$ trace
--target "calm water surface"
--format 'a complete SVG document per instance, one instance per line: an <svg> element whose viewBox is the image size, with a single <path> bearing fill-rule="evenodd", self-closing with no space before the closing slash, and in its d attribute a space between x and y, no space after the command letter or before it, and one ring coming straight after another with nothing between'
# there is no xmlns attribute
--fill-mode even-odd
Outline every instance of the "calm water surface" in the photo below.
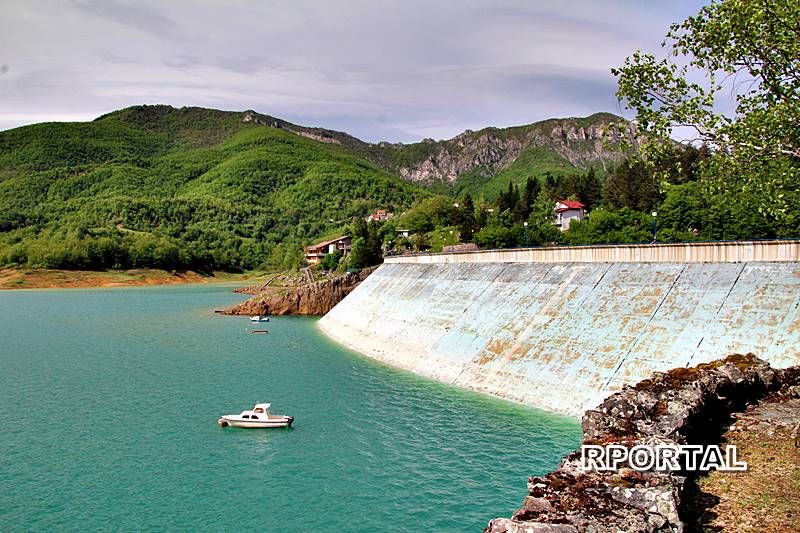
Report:
<svg viewBox="0 0 800 533"><path fill-rule="evenodd" d="M524 498L527 476L551 470L565 453L579 444L580 432L576 422L435 383L385 366L340 348L316 331L314 319L277 318L265 326L269 335L250 335L248 319L217 316L211 311L242 299L223 286L186 286L162 288L0 292L0 412L4 420L0 441L0 530L115 530L478 531L494 516L508 515ZM217 416L251 407L257 401L273 401L273 411L296 416L293 430L246 430L217 427Z"/></svg>

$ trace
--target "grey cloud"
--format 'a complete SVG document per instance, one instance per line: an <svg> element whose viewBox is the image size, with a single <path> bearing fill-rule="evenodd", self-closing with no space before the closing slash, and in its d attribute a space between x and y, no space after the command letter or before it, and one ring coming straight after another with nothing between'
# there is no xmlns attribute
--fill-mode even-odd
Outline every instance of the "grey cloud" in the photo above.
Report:
<svg viewBox="0 0 800 533"><path fill-rule="evenodd" d="M114 64L135 64L140 62L134 57L128 56L124 56L116 53L108 49L103 48L95 51L95 55L99 58L106 62Z"/></svg>
<svg viewBox="0 0 800 533"><path fill-rule="evenodd" d="M555 116L575 116L600 111L618 112L615 80L608 72L636 48L656 47L669 23L696 11L696 6L681 2L659 5L629 0L606 1L570 0L555 3L514 0L402 0L330 2L319 0L268 1L154 0L82 0L78 1L30 0L6 9L0 23L0 38L7 61L15 67L1 78L0 127L42 120L42 114L93 116L124 106L146 103L205 106L233 110L253 109L299 123L345 130L367 140L418 140L424 137L450 137L465 129L520 124Z"/></svg>
<svg viewBox="0 0 800 533"><path fill-rule="evenodd" d="M178 26L170 19L158 13L152 7L148 8L129 2L120 2L101 0L74 0L73 5L81 10L104 19L148 33L162 38L171 39L177 38Z"/></svg>
<svg viewBox="0 0 800 533"><path fill-rule="evenodd" d="M636 36L635 29L613 23L598 16L598 11L578 9L555 11L551 6L549 10L534 7L506 5L498 7L486 7L483 15L488 19L493 19L501 24L526 25L532 28L545 28L571 32L572 35L590 28L593 36L600 38L618 38L622 36Z"/></svg>
<svg viewBox="0 0 800 533"><path fill-rule="evenodd" d="M172 67L182 69L190 67L195 67L206 63L201 58L185 54L176 54L163 58L163 64L168 67Z"/></svg>

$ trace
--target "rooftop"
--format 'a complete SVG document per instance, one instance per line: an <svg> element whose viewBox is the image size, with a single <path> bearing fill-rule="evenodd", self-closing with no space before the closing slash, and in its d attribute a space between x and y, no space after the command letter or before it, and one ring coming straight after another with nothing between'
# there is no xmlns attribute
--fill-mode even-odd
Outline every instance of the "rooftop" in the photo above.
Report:
<svg viewBox="0 0 800 533"><path fill-rule="evenodd" d="M306 249L312 249L324 247L329 245L340 241L344 239L350 238L350 236L344 235L346 236L341 236L330 240L307 246Z"/></svg>
<svg viewBox="0 0 800 533"><path fill-rule="evenodd" d="M581 209L585 207L580 201L574 200L557 200L555 211L557 212L561 212L572 209Z"/></svg>

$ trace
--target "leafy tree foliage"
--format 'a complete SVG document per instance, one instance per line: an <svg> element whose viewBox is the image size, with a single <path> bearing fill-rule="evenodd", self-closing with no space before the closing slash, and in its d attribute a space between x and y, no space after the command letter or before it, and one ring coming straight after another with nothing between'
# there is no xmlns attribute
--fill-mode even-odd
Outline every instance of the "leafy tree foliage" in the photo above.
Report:
<svg viewBox="0 0 800 533"><path fill-rule="evenodd" d="M431 195L379 169L335 144L323 144L280 130L242 121L240 114L197 109L175 109L164 106L143 106L118 112L85 124L42 124L0 132L0 265L57 268L159 267L168 269L237 270L254 268L295 269L303 259L303 246L331 232L342 232L352 217L362 217L377 206L397 211Z"/></svg>
<svg viewBox="0 0 800 533"><path fill-rule="evenodd" d="M363 218L359 217L354 220L351 228L353 240L352 243L352 248L349 259L349 267L358 269L382 263L382 246L383 240L381 234L379 223L367 223Z"/></svg>
<svg viewBox="0 0 800 533"><path fill-rule="evenodd" d="M652 219L648 214L639 212L626 208L616 210L596 209L591 216L581 221L573 222L568 231L564 235L565 242L571 244L633 243L640 243L652 240Z"/></svg>
<svg viewBox="0 0 800 533"><path fill-rule="evenodd" d="M617 208L629 207L636 210L645 211L651 210L660 199L661 195L657 176L639 159L629 158L619 165L609 176L606 182L604 194L607 204Z"/></svg>
<svg viewBox="0 0 800 533"><path fill-rule="evenodd" d="M332 271L338 268L343 255L343 253L341 250L337 250L332 253L325 255L319 265L320 269Z"/></svg>
<svg viewBox="0 0 800 533"><path fill-rule="evenodd" d="M530 216L532 208L541 193L541 186L539 181L537 178L533 178L529 176L526 180L521 201L521 210L522 218L526 220Z"/></svg>
<svg viewBox="0 0 800 533"><path fill-rule="evenodd" d="M627 59L622 68L611 71L619 77L618 96L636 111L639 124L650 140L648 152L655 152L667 145L673 126L689 126L712 151L703 171L709 183L709 191L727 196L731 193L740 193L765 216L775 220L780 228L796 222L800 185L800 88L800 4L793 0L720 0L700 9L698 14L671 26L664 44L666 57L661 58L639 51ZM733 110L728 110L724 100L733 97Z"/></svg>
<svg viewBox="0 0 800 533"><path fill-rule="evenodd" d="M490 225L480 230L475 236L475 241L479 246L487 248L502 248L511 247L517 243L510 228L499 225Z"/></svg>
<svg viewBox="0 0 800 533"><path fill-rule="evenodd" d="M453 199L445 196L436 196L423 200L403 215L400 220L400 224L405 228L415 232L428 232L433 230L434 228L458 224L458 212Z"/></svg>
<svg viewBox="0 0 800 533"><path fill-rule="evenodd" d="M558 177L546 173L543 193L550 199L554 201L566 199L575 199L580 201L589 209L600 204L602 197L602 183L593 168L589 168L585 173L573 173Z"/></svg>

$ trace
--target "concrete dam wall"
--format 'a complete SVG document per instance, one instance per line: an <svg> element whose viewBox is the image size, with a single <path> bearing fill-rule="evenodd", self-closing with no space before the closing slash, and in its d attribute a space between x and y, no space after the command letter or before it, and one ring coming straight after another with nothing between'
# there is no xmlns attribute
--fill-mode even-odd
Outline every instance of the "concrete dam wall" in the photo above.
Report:
<svg viewBox="0 0 800 533"><path fill-rule="evenodd" d="M695 262L684 257L684 262L598 262L590 261L548 262L519 256L527 251L492 252L492 261L482 261L459 254L400 257L387 261L320 321L321 330L338 342L375 359L447 383L572 416L596 405L607 395L649 376L652 372L709 361L733 353L752 352L779 368L800 363L800 267L796 241L787 253L787 243L775 243L771 252L762 250L750 262ZM661 253L654 247L636 254ZM729 252L716 252L720 258Z"/></svg>

